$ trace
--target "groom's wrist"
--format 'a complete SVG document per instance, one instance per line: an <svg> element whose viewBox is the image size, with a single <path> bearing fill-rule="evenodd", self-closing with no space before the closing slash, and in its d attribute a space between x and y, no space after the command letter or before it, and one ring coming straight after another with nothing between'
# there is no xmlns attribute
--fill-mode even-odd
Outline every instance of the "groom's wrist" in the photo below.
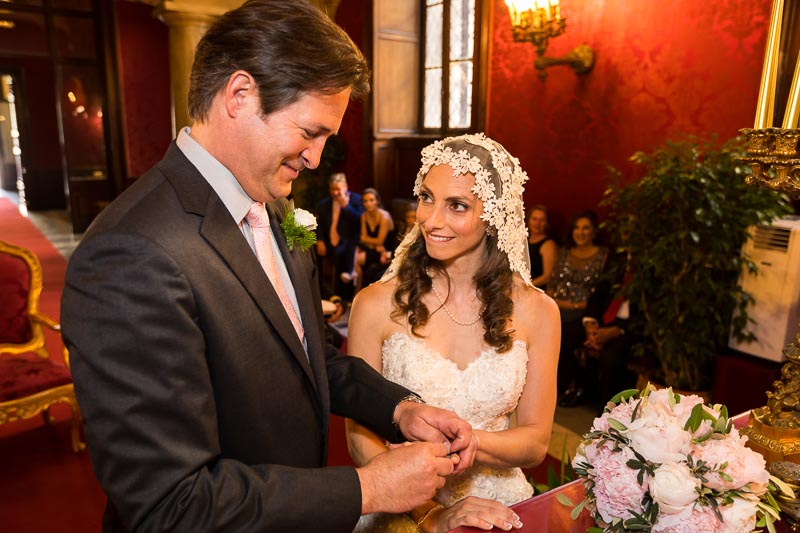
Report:
<svg viewBox="0 0 800 533"><path fill-rule="evenodd" d="M393 411L392 420L392 424L396 431L398 432L399 436L402 436L402 432L399 425L400 416L401 412L400 407L404 402L408 402L422 404L426 403L420 396L412 392L411 393L401 398L397 403Z"/></svg>

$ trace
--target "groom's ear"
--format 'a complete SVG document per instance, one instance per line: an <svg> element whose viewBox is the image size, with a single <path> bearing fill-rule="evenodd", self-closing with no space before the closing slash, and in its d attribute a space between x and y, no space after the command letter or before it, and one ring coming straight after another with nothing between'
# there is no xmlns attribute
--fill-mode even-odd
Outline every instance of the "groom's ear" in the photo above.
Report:
<svg viewBox="0 0 800 533"><path fill-rule="evenodd" d="M238 116L249 106L255 105L260 107L260 101L258 94L257 86L252 76L247 72L243 70L238 70L231 74L226 85L219 94L223 98L226 111L229 117L233 118Z"/></svg>

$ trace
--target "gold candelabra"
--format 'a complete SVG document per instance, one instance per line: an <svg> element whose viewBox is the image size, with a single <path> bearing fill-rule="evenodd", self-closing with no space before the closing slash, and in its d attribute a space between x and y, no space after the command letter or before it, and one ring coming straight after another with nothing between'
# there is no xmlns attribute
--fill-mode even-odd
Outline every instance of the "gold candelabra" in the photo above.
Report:
<svg viewBox="0 0 800 533"><path fill-rule="evenodd" d="M787 359L781 371L781 378L773 383L773 390L767 392L767 405L751 411L748 427L742 429L742 433L748 436L748 445L763 455L768 464L783 461L800 462L800 332L793 342L782 350ZM747 154L741 159L751 168L752 174L746 178L749 183L779 190L794 198L800 198L800 153L798 149L800 130L777 128L749 129L739 130L747 139Z"/></svg>
<svg viewBox="0 0 800 533"><path fill-rule="evenodd" d="M747 177L748 183L763 185L781 191L794 198L800 197L800 153L797 148L800 140L800 130L779 128L752 129L746 128L739 131L747 140L747 155L741 159L751 168L752 175Z"/></svg>
<svg viewBox="0 0 800 533"><path fill-rule="evenodd" d="M754 127L740 130L747 140L747 153L742 159L753 172L747 179L749 183L776 189L795 199L800 198L800 130L797 123L800 118L800 60L797 61L781 129L773 126L774 97L777 83L777 73L784 0L773 0L772 10ZM800 463L800 332L793 342L784 348L783 352L787 359L781 371L781 378L773 383L773 390L767 392L767 405L751 411L748 427L742 430L748 437L748 446L760 452L769 464L785 461Z"/></svg>

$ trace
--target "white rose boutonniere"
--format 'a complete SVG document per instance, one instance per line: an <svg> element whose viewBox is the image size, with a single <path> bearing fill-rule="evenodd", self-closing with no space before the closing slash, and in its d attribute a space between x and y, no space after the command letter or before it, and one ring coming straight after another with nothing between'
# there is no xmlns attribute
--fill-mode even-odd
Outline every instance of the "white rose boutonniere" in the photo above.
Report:
<svg viewBox="0 0 800 533"><path fill-rule="evenodd" d="M314 231L317 226L317 221L313 214L306 210L294 207L294 202L289 202L288 210L281 224L281 226L284 231L290 252L297 246L303 251L308 250L317 240Z"/></svg>

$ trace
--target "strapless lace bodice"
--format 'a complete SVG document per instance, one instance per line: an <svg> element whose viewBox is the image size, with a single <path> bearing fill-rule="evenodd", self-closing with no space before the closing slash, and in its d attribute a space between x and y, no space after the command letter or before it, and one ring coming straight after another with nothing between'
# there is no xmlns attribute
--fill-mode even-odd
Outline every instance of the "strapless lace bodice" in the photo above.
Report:
<svg viewBox="0 0 800 533"><path fill-rule="evenodd" d="M476 429L494 431L507 429L511 413L515 410L526 380L528 355L525 343L517 340L510 351L501 354L492 348L484 351L463 370L452 361L426 346L423 340L415 339L397 332L384 342L382 349L383 374L387 378L419 394L428 404L454 411ZM460 476L451 476L435 498L445 506L471 495L499 500L507 506L531 497L532 488L519 468L499 468L477 465Z"/></svg>

